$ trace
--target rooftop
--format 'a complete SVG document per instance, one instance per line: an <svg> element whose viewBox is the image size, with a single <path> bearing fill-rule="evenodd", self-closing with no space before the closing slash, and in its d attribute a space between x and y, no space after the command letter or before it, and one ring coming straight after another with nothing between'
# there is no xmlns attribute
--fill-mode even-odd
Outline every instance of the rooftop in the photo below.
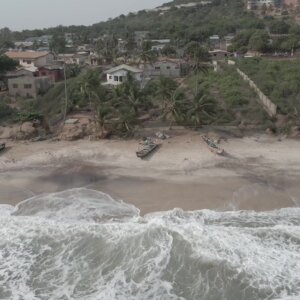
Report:
<svg viewBox="0 0 300 300"><path fill-rule="evenodd" d="M135 73L140 73L143 71L135 67L130 66L123 64L121 65L120 65L116 67L110 69L106 71L107 75L109 73L113 73L120 70L124 70L124 69L130 72Z"/></svg>
<svg viewBox="0 0 300 300"><path fill-rule="evenodd" d="M35 51L19 51L21 52L15 51L9 51L4 54L10 58L15 59L36 59L45 56L49 54L49 52Z"/></svg>

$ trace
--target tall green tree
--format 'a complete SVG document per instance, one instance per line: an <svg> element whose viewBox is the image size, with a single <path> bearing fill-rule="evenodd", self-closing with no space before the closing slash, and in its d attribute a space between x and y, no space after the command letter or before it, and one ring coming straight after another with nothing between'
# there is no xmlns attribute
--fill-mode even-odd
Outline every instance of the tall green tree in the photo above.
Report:
<svg viewBox="0 0 300 300"><path fill-rule="evenodd" d="M211 98L207 95L201 91L200 91L188 102L186 115L187 119L188 122L192 122L194 126L199 126L203 124L205 124L213 119L215 115L216 111L216 102Z"/></svg>
<svg viewBox="0 0 300 300"><path fill-rule="evenodd" d="M1 29L0 30L0 55L4 53L7 49L14 46L13 39L13 34L10 30L10 29L6 27Z"/></svg>
<svg viewBox="0 0 300 300"><path fill-rule="evenodd" d="M18 63L14 60L5 55L0 55L0 75L8 71L11 71L15 69L18 65Z"/></svg>
<svg viewBox="0 0 300 300"><path fill-rule="evenodd" d="M100 77L98 71L94 70L88 70L87 72L82 75L79 79L79 85L82 97L89 103L91 109L92 109L93 99L94 101L96 91L100 86Z"/></svg>
<svg viewBox="0 0 300 300"><path fill-rule="evenodd" d="M55 53L57 54L61 53L65 53L66 51L66 40L64 35L62 34L54 34L50 42L50 50Z"/></svg>
<svg viewBox="0 0 300 300"><path fill-rule="evenodd" d="M170 45L166 45L161 51L162 55L170 57L176 57L177 54L176 49L174 46Z"/></svg>
<svg viewBox="0 0 300 300"><path fill-rule="evenodd" d="M97 41L95 45L95 49L100 61L108 63L112 63L116 57L118 51L117 47L118 45L118 41L114 35L110 35L102 38Z"/></svg>
<svg viewBox="0 0 300 300"><path fill-rule="evenodd" d="M178 87L178 83L172 79L167 77L161 76L155 82L155 88L156 86L155 93L156 97L158 98L161 103L159 104L163 107L163 111L165 111L169 101L172 96L177 89Z"/></svg>
<svg viewBox="0 0 300 300"><path fill-rule="evenodd" d="M134 80L133 76L129 73L127 76L127 80L122 84L116 87L115 90L115 102L118 107L122 106L126 106L133 111L134 115L137 117L139 112L139 109L145 107L149 104L147 95L145 94L141 88L139 83Z"/></svg>
<svg viewBox="0 0 300 300"><path fill-rule="evenodd" d="M158 57L157 53L155 51L149 50L143 50L139 55L139 63L148 64L153 64L156 60L157 62Z"/></svg>
<svg viewBox="0 0 300 300"><path fill-rule="evenodd" d="M192 67L192 69L197 75L197 73L202 72L206 73L207 71L207 66L203 63L210 61L211 59L208 50L202 46L197 42L190 42L186 47L185 52L185 56L186 58L189 62Z"/></svg>
<svg viewBox="0 0 300 300"><path fill-rule="evenodd" d="M259 52L264 52L268 51L269 47L269 36L266 31L262 30L259 30L254 32L249 41L249 49Z"/></svg>
<svg viewBox="0 0 300 300"><path fill-rule="evenodd" d="M173 122L175 122L179 123L184 122L184 121L186 117L185 115L186 111L185 105L186 107L186 96L183 90L179 89L176 89L176 90L172 92L169 98L167 99L166 104L163 109L163 113L162 115L163 119L169 120L170 122L170 127L172 126Z"/></svg>

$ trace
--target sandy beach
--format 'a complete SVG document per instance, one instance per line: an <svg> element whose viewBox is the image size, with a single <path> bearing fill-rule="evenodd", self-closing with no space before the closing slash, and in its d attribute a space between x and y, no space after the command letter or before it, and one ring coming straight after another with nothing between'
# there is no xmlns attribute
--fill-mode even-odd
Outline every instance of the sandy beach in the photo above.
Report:
<svg viewBox="0 0 300 300"><path fill-rule="evenodd" d="M169 210L177 207L187 210L209 209L224 210L270 210L285 207L300 206L300 141L259 134L241 138L232 137L222 140L220 144L226 151L226 156L218 156L210 152L201 140L198 132L181 130L169 139L163 141L159 150L146 160L137 159L136 154L138 140L107 140L97 141L81 140L74 142L61 142L46 141L33 143L7 141L8 150L0 154L0 204L14 204L40 193L49 193L74 188L84 187L105 192L113 197L135 205L140 209L142 214L155 211Z"/></svg>

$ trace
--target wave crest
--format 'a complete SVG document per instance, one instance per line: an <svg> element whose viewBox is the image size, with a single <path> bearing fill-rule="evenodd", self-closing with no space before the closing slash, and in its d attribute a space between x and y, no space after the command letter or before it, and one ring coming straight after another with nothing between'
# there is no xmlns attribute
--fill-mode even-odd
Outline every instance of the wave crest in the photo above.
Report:
<svg viewBox="0 0 300 300"><path fill-rule="evenodd" d="M300 295L300 210L296 208L261 213L251 212L216 212L207 210L188 212L178 209L167 212L153 213L140 218L138 209L125 203L114 200L109 196L99 192L83 189L78 189L47 195L43 195L29 199L19 204L11 215L7 214L0 217L0 299L81 299L85 300L104 299L158 299L241 300L292 299Z"/></svg>

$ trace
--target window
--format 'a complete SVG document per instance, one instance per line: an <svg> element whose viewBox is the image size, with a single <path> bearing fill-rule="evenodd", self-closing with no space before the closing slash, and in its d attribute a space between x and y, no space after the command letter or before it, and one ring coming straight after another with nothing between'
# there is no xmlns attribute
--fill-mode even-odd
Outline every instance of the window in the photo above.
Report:
<svg viewBox="0 0 300 300"><path fill-rule="evenodd" d="M113 75L112 77L110 74L109 79L113 79Z"/></svg>
<svg viewBox="0 0 300 300"><path fill-rule="evenodd" d="M13 88L16 89L18 88L18 84L13 84Z"/></svg>
<svg viewBox="0 0 300 300"><path fill-rule="evenodd" d="M168 70L172 68L169 66L167 66L166 69L168 69Z"/></svg>
<svg viewBox="0 0 300 300"><path fill-rule="evenodd" d="M118 82L119 80L118 81L118 76L114 76L114 81Z"/></svg>
<svg viewBox="0 0 300 300"><path fill-rule="evenodd" d="M23 60L23 62L27 64L31 64L33 62L30 60Z"/></svg>
<svg viewBox="0 0 300 300"><path fill-rule="evenodd" d="M31 89L32 88L32 84L24 84L24 89Z"/></svg>
<svg viewBox="0 0 300 300"><path fill-rule="evenodd" d="M119 76L119 81L122 82L123 82L123 77L121 76Z"/></svg>
<svg viewBox="0 0 300 300"><path fill-rule="evenodd" d="M158 66L154 68L156 69L154 70L160 70L160 67Z"/></svg>

